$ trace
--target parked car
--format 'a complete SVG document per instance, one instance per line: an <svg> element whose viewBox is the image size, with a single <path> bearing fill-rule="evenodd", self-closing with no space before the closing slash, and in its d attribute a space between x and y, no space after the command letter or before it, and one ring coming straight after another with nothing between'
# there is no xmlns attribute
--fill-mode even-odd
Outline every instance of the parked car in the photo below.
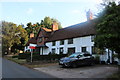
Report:
<svg viewBox="0 0 120 80"><path fill-rule="evenodd" d="M61 58L59 61L59 65L62 65L64 67L76 67L80 65L93 65L94 63L94 57L90 54L83 52L76 52L78 53L74 53L67 57Z"/></svg>

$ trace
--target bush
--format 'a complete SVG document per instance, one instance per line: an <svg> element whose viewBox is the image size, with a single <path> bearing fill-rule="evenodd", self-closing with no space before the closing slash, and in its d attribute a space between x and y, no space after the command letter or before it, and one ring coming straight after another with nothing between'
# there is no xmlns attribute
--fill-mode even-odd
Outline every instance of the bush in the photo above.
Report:
<svg viewBox="0 0 120 80"><path fill-rule="evenodd" d="M18 58L19 59L27 59L30 55L30 53L25 54L27 53L19 53Z"/></svg>
<svg viewBox="0 0 120 80"><path fill-rule="evenodd" d="M13 58L18 58L18 55L14 55L14 56L11 57Z"/></svg>
<svg viewBox="0 0 120 80"><path fill-rule="evenodd" d="M113 64L117 65L119 63L117 61L113 61Z"/></svg>
<svg viewBox="0 0 120 80"><path fill-rule="evenodd" d="M55 60L53 61L58 60L61 58L66 56L68 54L55 54L43 55L33 54L33 61L44 60L48 61ZM26 61L30 61L31 57L32 56L29 56Z"/></svg>
<svg viewBox="0 0 120 80"><path fill-rule="evenodd" d="M100 62L100 57L97 55L96 55L94 60L95 64L99 64Z"/></svg>
<svg viewBox="0 0 120 80"><path fill-rule="evenodd" d="M105 61L101 61L101 64L106 64L106 62Z"/></svg>

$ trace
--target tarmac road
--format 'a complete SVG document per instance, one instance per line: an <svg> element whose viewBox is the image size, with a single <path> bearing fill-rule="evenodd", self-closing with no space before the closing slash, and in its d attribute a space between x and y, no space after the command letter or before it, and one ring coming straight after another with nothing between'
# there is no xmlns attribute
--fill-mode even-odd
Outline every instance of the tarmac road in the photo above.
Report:
<svg viewBox="0 0 120 80"><path fill-rule="evenodd" d="M31 69L28 68L24 66L18 64L14 62L10 61L6 59L2 59L2 78L55 78L55 77L43 72L38 71Z"/></svg>

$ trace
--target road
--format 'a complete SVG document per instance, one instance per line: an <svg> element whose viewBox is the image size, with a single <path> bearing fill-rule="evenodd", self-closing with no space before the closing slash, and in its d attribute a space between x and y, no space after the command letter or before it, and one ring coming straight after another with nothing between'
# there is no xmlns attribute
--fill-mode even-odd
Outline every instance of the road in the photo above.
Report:
<svg viewBox="0 0 120 80"><path fill-rule="evenodd" d="M46 73L42 72L27 68L28 67L23 66L11 61L4 59L2 59L2 78L56 78Z"/></svg>

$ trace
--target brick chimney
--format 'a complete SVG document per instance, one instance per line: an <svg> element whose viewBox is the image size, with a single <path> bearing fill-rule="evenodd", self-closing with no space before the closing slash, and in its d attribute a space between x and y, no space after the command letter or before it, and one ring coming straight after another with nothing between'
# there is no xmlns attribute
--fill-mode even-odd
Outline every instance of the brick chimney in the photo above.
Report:
<svg viewBox="0 0 120 80"><path fill-rule="evenodd" d="M30 38L33 38L34 37L34 33L30 33Z"/></svg>
<svg viewBox="0 0 120 80"><path fill-rule="evenodd" d="M93 19L93 15L90 9L88 9L90 10L86 12L87 21L92 20Z"/></svg>
<svg viewBox="0 0 120 80"><path fill-rule="evenodd" d="M55 21L53 21L52 27L52 31L58 30L58 23Z"/></svg>

